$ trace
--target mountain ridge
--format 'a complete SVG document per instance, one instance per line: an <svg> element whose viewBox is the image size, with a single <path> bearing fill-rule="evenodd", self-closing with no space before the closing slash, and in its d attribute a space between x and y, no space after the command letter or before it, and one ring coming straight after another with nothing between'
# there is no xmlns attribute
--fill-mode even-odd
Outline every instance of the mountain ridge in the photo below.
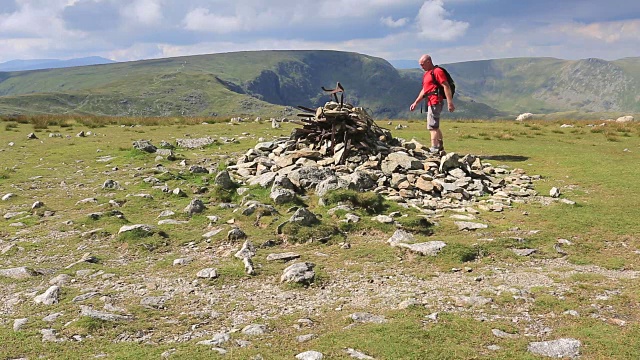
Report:
<svg viewBox="0 0 640 360"><path fill-rule="evenodd" d="M91 56L89 57L75 58L66 60L54 59L40 59L22 60L18 59L0 63L0 71L6 72L15 71L23 71L73 67L78 66L101 65L115 63L115 61L105 58L97 56Z"/></svg>
<svg viewBox="0 0 640 360"><path fill-rule="evenodd" d="M358 53L324 50L266 50L211 54L122 62L97 66L0 73L0 114L57 113L72 113L117 116L235 116L239 115L294 116L294 106L321 106L330 98L320 87L333 87L339 80L346 89L346 101L365 108L378 118L418 118L424 115L409 112L408 107L420 90L422 69L397 69L385 59ZM600 117L640 112L637 95L640 91L640 58L626 58L612 62L599 59L567 60L551 58L512 58L444 64L457 83L456 112L446 115L455 118L510 118L522 112L545 114L575 112L576 116Z"/></svg>

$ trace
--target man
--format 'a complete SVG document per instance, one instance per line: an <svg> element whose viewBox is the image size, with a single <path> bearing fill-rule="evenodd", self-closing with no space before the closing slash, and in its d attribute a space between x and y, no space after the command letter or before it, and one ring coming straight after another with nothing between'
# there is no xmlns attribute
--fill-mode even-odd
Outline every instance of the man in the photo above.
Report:
<svg viewBox="0 0 640 360"><path fill-rule="evenodd" d="M446 97L449 112L453 112L455 108L453 101L451 89L446 76L443 70L434 66L430 55L424 54L419 60L420 67L425 71L422 83L422 88L417 98L410 106L410 111L414 111L418 104L426 97L427 105L427 128L430 132L431 144L430 152L437 153L444 151L443 136L440 127L440 116L443 106L443 101ZM438 85L433 81L434 77L437 82L444 88L444 95L437 92Z"/></svg>

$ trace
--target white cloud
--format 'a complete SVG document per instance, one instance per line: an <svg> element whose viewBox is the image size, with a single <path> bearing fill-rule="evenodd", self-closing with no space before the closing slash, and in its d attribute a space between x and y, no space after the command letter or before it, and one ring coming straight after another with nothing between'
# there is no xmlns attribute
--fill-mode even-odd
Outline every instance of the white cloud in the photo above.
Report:
<svg viewBox="0 0 640 360"><path fill-rule="evenodd" d="M150 25L155 25L160 23L163 18L162 9L158 0L137 0L125 6L121 9L121 15L127 20L133 22L133 24Z"/></svg>
<svg viewBox="0 0 640 360"><path fill-rule="evenodd" d="M597 41L602 41L606 43L613 43L630 40L640 44L640 39L638 34L640 34L640 20L633 20L606 22L602 22L589 24L584 24L574 23L557 26L558 30L570 36L576 36Z"/></svg>
<svg viewBox="0 0 640 360"><path fill-rule="evenodd" d="M397 20L393 20L393 18L389 16L390 17L382 17L380 20L381 23L386 26L392 28L399 28L404 26L408 23L409 19L407 18L401 18Z"/></svg>
<svg viewBox="0 0 640 360"><path fill-rule="evenodd" d="M419 36L425 39L446 41L458 38L464 35L470 23L445 19L449 14L444 8L444 4L442 0L428 0L422 5L416 18L419 29Z"/></svg>
<svg viewBox="0 0 640 360"><path fill-rule="evenodd" d="M243 20L243 19L237 16L225 16L212 13L207 9L203 8L196 8L187 14L184 19L185 26L186 30L209 32L221 34L236 32L246 30L248 26Z"/></svg>

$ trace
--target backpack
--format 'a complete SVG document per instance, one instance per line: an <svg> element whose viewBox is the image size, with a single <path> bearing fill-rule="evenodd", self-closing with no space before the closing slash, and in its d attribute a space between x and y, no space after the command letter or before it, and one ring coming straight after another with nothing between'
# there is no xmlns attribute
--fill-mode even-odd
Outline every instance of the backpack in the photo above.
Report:
<svg viewBox="0 0 640 360"><path fill-rule="evenodd" d="M432 71L431 74L433 83L437 85L436 91L425 94L426 97L426 95L437 94L438 96L442 95L442 97L446 99L446 98L443 86L437 81L434 73L435 69L436 68L440 68L444 73L446 77L451 90L451 92L452 98L455 93L456 86L454 81L448 71L444 68L437 65L436 65Z"/></svg>

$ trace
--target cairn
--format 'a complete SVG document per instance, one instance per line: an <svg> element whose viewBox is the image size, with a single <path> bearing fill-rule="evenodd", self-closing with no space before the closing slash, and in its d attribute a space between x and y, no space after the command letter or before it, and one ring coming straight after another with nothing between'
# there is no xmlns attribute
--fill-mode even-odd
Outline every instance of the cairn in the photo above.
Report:
<svg viewBox="0 0 640 360"><path fill-rule="evenodd" d="M331 92L335 101L329 101L323 107L319 107L315 110L301 106L297 107L307 113L297 115L302 117L303 127L294 129L290 138L296 141L296 145L300 143L309 144L318 144L320 148L326 148L329 154L334 155L340 151L337 164L343 164L353 150L356 154L369 155L374 155L380 152L388 154L388 146L392 144L393 138L390 131L379 127L363 107L356 107L343 101L344 89L338 81L336 89L327 90L323 88L323 90ZM338 102L337 93L342 93Z"/></svg>
<svg viewBox="0 0 640 360"><path fill-rule="evenodd" d="M293 129L290 137L257 144L227 169L242 183L272 188L272 198L276 198L286 191L289 198L295 194L314 192L321 198L330 190L341 189L352 189L360 192L371 191L378 193L390 200L419 209L427 214L434 214L436 210L450 208L464 211L469 207L479 207L484 210L499 211L515 202L524 202L527 198L537 196L532 183L540 176L527 176L522 169L509 170L483 163L479 156L451 153L444 155L430 153L426 147L413 139L409 141L393 138L388 130L378 127L364 109L343 103L343 99L338 100L336 94L344 90L339 83L337 89L331 90L334 100L315 110L299 107L309 113L303 115L302 128Z"/></svg>

